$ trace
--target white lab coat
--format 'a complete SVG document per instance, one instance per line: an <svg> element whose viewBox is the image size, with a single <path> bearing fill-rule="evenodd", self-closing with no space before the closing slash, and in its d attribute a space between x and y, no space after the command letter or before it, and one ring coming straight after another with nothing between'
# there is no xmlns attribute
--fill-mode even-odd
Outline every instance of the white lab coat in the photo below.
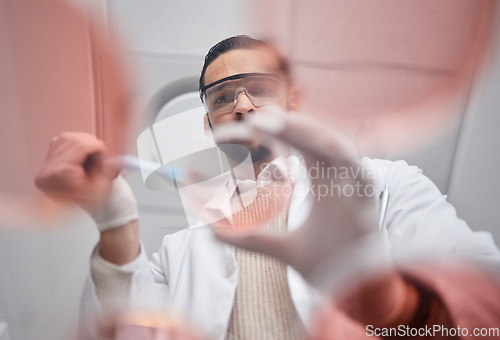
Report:
<svg viewBox="0 0 500 340"><path fill-rule="evenodd" d="M224 339L232 309L237 282L237 265L234 254L234 247L217 241L209 229L192 229L188 228L165 237L158 252L148 261L143 251L135 261L126 265L127 269L134 271L131 284L131 296L137 295L155 281L169 294L168 303L184 312L214 339ZM444 253L471 257L500 267L500 255L489 233L472 232L464 221L457 218L455 210L432 182L422 174L421 170L402 161L375 160L364 158L362 162L363 168L371 170L376 194L380 193L387 181L390 193L385 220L391 253L395 256L403 256L411 250L428 253L427 248L438 249ZM310 325L310 317L320 296L302 278L296 271L288 266L288 278L291 295L297 311L306 326ZM289 231L299 227L306 216L313 197L307 180L296 182L289 212ZM85 299L96 300L91 283Z"/></svg>

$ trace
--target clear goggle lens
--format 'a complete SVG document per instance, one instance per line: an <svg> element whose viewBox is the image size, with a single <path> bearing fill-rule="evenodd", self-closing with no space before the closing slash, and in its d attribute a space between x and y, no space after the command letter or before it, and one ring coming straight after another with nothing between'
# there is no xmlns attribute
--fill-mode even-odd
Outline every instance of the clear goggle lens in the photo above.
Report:
<svg viewBox="0 0 500 340"><path fill-rule="evenodd" d="M212 114L231 112L235 106L238 97L243 91L255 107L270 105L276 104L284 98L284 89L283 82L277 77L270 75L253 75L238 79L229 79L207 89L204 93L203 98L207 111Z"/></svg>

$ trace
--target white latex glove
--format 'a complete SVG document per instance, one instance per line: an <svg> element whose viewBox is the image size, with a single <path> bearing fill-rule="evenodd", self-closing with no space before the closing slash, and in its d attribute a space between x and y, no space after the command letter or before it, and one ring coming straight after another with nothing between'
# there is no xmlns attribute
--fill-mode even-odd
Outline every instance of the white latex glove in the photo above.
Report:
<svg viewBox="0 0 500 340"><path fill-rule="evenodd" d="M38 188L47 195L56 199L72 201L89 213L94 219L100 231L122 226L129 222L138 218L136 200L126 181L118 175L120 169L114 163L105 161L108 157L107 150L103 142L90 134L74 132L66 132L52 139L48 151L45 164L37 176L35 182Z"/></svg>
<svg viewBox="0 0 500 340"><path fill-rule="evenodd" d="M364 195L339 196L336 191L325 197L313 198L311 211L301 227L294 231L283 235L256 234L242 235L225 234L222 230L213 229L217 238L221 240L239 247L273 256L292 266L311 283L322 291L329 291L337 286L363 274L389 262L388 247L383 243L385 239L378 230L378 226L376 197ZM243 124L260 139L273 138L286 143L303 154L308 169L319 166L345 168L349 169L349 173L356 175L346 179L341 178L335 179L335 183L343 188L349 186L355 189L359 187L361 192L370 183L369 179L361 177L360 164L354 147L336 131L311 118L287 113L273 108L272 112L268 110L253 116ZM330 188L332 178L311 178L312 186L325 185ZM219 137L215 131L215 138Z"/></svg>
<svg viewBox="0 0 500 340"><path fill-rule="evenodd" d="M107 199L96 211L91 213L92 216L99 230L103 231L123 226L132 221L138 219L138 212L136 199L130 187L124 178L119 175L113 182Z"/></svg>

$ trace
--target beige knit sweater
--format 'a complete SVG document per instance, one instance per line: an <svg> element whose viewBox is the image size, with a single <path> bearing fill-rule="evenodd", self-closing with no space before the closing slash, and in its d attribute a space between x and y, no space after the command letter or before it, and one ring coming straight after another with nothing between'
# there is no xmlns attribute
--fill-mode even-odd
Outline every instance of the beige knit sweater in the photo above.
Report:
<svg viewBox="0 0 500 340"><path fill-rule="evenodd" d="M235 255L238 267L238 281L232 313L226 338L227 340L240 339L265 339L282 340L304 339L305 333L304 328L292 301L288 284L286 265L274 258L257 253L235 248ZM263 216L269 213L276 214L277 217L264 224L259 231L265 233L283 233L287 231L288 209L282 209L283 205L288 206L286 198L282 193L282 188L275 183L259 189L259 193L255 198L254 193L250 193L250 198L242 194L237 204L243 202L245 207L232 216L235 227L244 228L248 225L260 223Z"/></svg>

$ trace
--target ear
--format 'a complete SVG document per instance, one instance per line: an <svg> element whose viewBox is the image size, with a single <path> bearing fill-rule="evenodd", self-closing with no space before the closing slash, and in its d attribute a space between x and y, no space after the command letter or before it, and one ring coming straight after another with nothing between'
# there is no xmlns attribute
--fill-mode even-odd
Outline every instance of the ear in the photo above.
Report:
<svg viewBox="0 0 500 340"><path fill-rule="evenodd" d="M287 106L287 110L294 112L298 112L300 109L300 101L301 97L300 92L297 87L291 87L289 90L288 95Z"/></svg>
<svg viewBox="0 0 500 340"><path fill-rule="evenodd" d="M210 127L208 119L208 113L205 113L203 116L203 120L204 130L206 134L210 132Z"/></svg>

